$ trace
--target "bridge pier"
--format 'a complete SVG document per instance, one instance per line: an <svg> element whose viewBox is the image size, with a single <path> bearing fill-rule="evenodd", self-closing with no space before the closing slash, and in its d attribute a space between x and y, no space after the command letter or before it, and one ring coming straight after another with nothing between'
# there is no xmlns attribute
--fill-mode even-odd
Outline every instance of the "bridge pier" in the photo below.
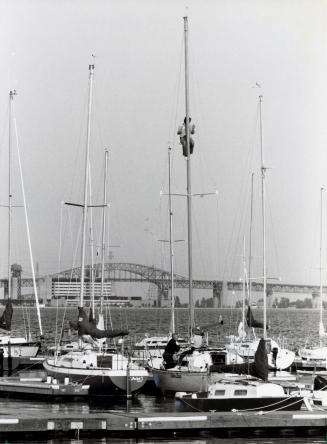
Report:
<svg viewBox="0 0 327 444"><path fill-rule="evenodd" d="M165 301L167 301L169 296L169 286L164 284L165 285L158 285L158 290L157 303L157 307L161 307L163 306L162 302Z"/></svg>
<svg viewBox="0 0 327 444"><path fill-rule="evenodd" d="M314 291L312 294L312 305L314 309L319 309L320 307L320 293L318 291Z"/></svg>
<svg viewBox="0 0 327 444"><path fill-rule="evenodd" d="M221 295L222 287L221 282L215 281L213 281L213 307L216 308L221 308Z"/></svg>
<svg viewBox="0 0 327 444"><path fill-rule="evenodd" d="M218 308L222 308L228 306L227 301L228 303L228 288L227 281L223 280L221 284L220 295L220 304L218 307Z"/></svg>

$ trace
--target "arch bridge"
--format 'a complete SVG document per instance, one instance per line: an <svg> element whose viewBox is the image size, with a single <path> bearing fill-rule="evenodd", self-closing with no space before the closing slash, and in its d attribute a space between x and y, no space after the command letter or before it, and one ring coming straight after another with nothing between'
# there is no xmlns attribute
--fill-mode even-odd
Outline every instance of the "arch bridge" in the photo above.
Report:
<svg viewBox="0 0 327 444"><path fill-rule="evenodd" d="M128 282L151 283L157 286L158 290L158 298L157 303L160 308L162 299L168 299L168 294L171 287L171 274L167 271L156 267L132 263L106 263L104 266L104 279L119 282ZM220 306L221 301L222 281L208 280L193 280L193 288L198 289L212 289L214 298L217 298L217 306ZM52 280L57 279L62 279L79 280L81 276L81 267L77 267L72 269L67 270L51 275ZM174 288L188 288L189 282L187 278L178 274L174 274ZM101 279L101 264L94 264L94 271L95 279ZM91 265L85 267L86 278L89 278L91 273Z"/></svg>

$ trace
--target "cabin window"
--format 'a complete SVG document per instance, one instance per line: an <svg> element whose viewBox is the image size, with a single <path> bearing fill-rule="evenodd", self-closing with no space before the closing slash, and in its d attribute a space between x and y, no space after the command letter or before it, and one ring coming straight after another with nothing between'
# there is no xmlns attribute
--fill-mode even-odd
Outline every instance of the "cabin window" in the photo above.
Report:
<svg viewBox="0 0 327 444"><path fill-rule="evenodd" d="M235 390L234 393L235 396L246 396L247 394L247 390Z"/></svg>
<svg viewBox="0 0 327 444"><path fill-rule="evenodd" d="M226 357L224 353L210 353L212 360L213 364L216 365L225 364L226 362Z"/></svg>
<svg viewBox="0 0 327 444"><path fill-rule="evenodd" d="M225 390L215 390L215 395L218 396L224 396L225 394Z"/></svg>
<svg viewBox="0 0 327 444"><path fill-rule="evenodd" d="M108 356L98 356L97 362L97 366L100 367L104 368L105 367L112 368L112 356L110 355Z"/></svg>

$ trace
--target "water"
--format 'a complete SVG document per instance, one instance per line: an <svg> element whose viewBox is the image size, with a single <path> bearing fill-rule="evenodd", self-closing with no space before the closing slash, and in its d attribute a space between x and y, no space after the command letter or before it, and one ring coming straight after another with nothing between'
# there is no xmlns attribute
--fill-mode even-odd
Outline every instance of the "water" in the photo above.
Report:
<svg viewBox="0 0 327 444"><path fill-rule="evenodd" d="M162 436L150 439L142 438L134 439L109 437L105 438L84 437L79 440L77 435L70 439L58 438L47 440L38 440L34 437L26 440L7 440L8 444L13 442L20 443L32 442L52 444L63 443L78 444L105 443L142 443L215 444L230 444L234 443L243 444L281 444L286 442L290 444L301 443L326 443L325 435L318 433L311 437L287 436L270 437L253 433L247 436L231 433L228 436L216 433L212 434L204 433L182 437L178 435ZM79 413L112 412L116 414L129 416L138 413L169 412L174 411L174 400L140 394L134 401L119 401L91 404L85 402L71 403L48 403L0 399L0 414L6 412L10 408L31 413L37 417L40 412L60 413ZM289 348L294 350L306 344L318 342L318 332L319 312L314 310L268 310L268 318L270 323L269 336L282 342ZM110 314L114 328L129 329L131 343L143 337L145 332L154 335L167 333L170 320L170 313L168 309L135 309L117 308L111 310ZM197 309L195 315L197 324L207 324L217 321L221 313L224 320L223 326L219 326L210 333L209 340L211 344L223 343L225 336L236 333L238 323L241 319L241 310L221 309ZM77 309L71 308L66 311L62 308L58 311L54 308L42 308L41 312L44 334L47 344L51 345L55 343L55 335L60 333L62 324L66 331L65 338L74 340L75 334L67 338L69 321L76 321ZM31 308L25 314L21 308L15 308L13 319L13 333L18 334L25 334L24 319L30 319L31 330L37 334L37 321L35 309ZM176 322L179 334L186 335L187 327L188 310L179 308L176 312ZM261 310L255 310L254 315L259 320L263 318ZM6 442L4 437L0 435L0 442ZM109 323L109 312L107 317ZM55 324L59 326L56 330Z"/></svg>
<svg viewBox="0 0 327 444"><path fill-rule="evenodd" d="M269 336L282 342L290 349L294 350L307 344L317 344L319 340L318 336L319 310L272 309L267 312L269 331ZM111 318L113 327L117 329L128 329L130 333L129 338L131 342L143 337L145 332L154 335L162 334L166 335L169 329L170 309L156 309L144 308L140 309L126 308L113 308L106 315L108 326ZM223 317L224 324L211 331L209 337L210 344L224 343L226 335L237 334L237 327L241 319L241 310L235 309L195 309L195 316L196 324L209 324L218 321L220 313ZM40 308L45 339L48 344L53 344L57 326L57 336L63 323L65 330L69 329L69 321L77 322L77 309L73 308L66 309L60 308L57 313L57 308ZM35 308L30 307L27 314L20 308L15 308L14 312L12 329L15 334L25 334L25 323L28 316L30 322L32 333L38 335L38 325ZM176 309L176 328L180 335L187 335L188 309ZM253 310L255 318L259 320L263 318L262 309Z"/></svg>

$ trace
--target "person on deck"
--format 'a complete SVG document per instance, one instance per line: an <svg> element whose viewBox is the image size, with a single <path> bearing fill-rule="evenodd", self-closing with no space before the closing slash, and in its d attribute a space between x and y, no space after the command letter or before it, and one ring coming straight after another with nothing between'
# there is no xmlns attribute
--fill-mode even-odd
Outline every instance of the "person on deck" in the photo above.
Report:
<svg viewBox="0 0 327 444"><path fill-rule="evenodd" d="M180 135L180 142L183 148L183 152L184 158L188 156L187 150L187 146L186 125L186 116L184 119L183 125L178 128L178 130L177 134ZM190 123L191 121L191 117L189 117L189 131L190 135L189 139L190 145L189 150L190 148L190 155L193 154L194 145L194 141L191 136L191 134L194 134L195 130L195 125Z"/></svg>
<svg viewBox="0 0 327 444"><path fill-rule="evenodd" d="M193 338L192 336L193 341L193 345L188 349L182 352L179 357L179 364L181 365L185 356L193 354L194 351L197 350L201 349L203 347L204 331L198 326L197 326L192 329Z"/></svg>
<svg viewBox="0 0 327 444"><path fill-rule="evenodd" d="M173 368L176 364L175 359L174 361L173 355L179 351L180 347L177 343L177 334L173 333L171 338L167 344L165 348L165 350L163 354L163 358L165 362L165 369Z"/></svg>
<svg viewBox="0 0 327 444"><path fill-rule="evenodd" d="M201 348L203 345L204 331L198 326L192 329L193 336L193 340L194 348L197 349Z"/></svg>

